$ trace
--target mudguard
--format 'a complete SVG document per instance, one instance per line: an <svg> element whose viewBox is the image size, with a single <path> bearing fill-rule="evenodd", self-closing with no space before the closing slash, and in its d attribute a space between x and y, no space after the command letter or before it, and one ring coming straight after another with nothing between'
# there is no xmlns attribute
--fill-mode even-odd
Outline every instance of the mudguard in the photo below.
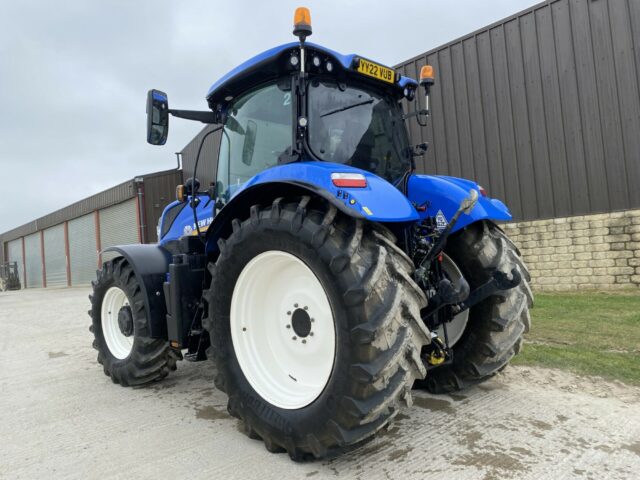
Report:
<svg viewBox="0 0 640 480"><path fill-rule="evenodd" d="M306 192L318 195L326 199L347 215L376 222L412 222L420 218L414 207L398 189L383 179L369 172L345 165L326 162L297 162L270 168L259 173L245 183L231 187L231 198L214 219L214 202L202 194L197 210L198 223L201 231L209 230L218 233L224 228L223 224L238 215L238 209L247 209L253 204L271 200L279 196L293 195ZM165 209L160 224L160 244L179 239L182 235L194 235L196 231L192 210L188 203L173 202ZM367 186L362 188L337 188L331 181L331 173L358 173L364 175L367 181ZM206 236L215 240L220 236L215 233Z"/></svg>
<svg viewBox="0 0 640 480"><path fill-rule="evenodd" d="M306 187L329 200L350 216L364 218L376 222L409 222L418 220L418 214L412 205L402 193L387 181L369 172L350 166L326 162L297 162L271 168L256 175L238 189L236 195L255 186L272 182L281 182L294 184ZM331 173L358 173L364 175L368 186L361 188L339 188L332 184Z"/></svg>
<svg viewBox="0 0 640 480"><path fill-rule="evenodd" d="M480 186L475 182L454 177L421 175L412 175L409 180L408 187L408 197L411 202L418 207L426 207L425 211L419 211L420 218L435 217L439 225L444 224L450 220L458 209L462 201L468 196L471 189L475 189L480 193ZM469 215L463 214L461 215L452 231L457 231L476 221L483 220L508 221L512 219L511 213L504 203L497 199L488 198L480 194L478 201Z"/></svg>
<svg viewBox="0 0 640 480"><path fill-rule="evenodd" d="M169 264L171 260L171 255L168 251L157 244L134 244L130 245L114 246L106 248L102 252L114 252L124 257L132 267L144 297L146 310L149 314L147 319L150 331L150 336L154 338L167 338L166 305L163 290L163 283L169 270Z"/></svg>
<svg viewBox="0 0 640 480"><path fill-rule="evenodd" d="M207 253L216 250L217 239L226 235L229 231L231 220L241 212L247 212L252 205L271 201L277 197L311 193L323 197L341 211L350 216L384 223L417 221L420 217L410 201L396 188L388 182L372 173L349 166L325 162L297 162L271 168L259 173L233 191L231 200L226 204L214 219L207 232ZM366 178L367 186L362 188L337 188L331 181L331 173L360 173Z"/></svg>

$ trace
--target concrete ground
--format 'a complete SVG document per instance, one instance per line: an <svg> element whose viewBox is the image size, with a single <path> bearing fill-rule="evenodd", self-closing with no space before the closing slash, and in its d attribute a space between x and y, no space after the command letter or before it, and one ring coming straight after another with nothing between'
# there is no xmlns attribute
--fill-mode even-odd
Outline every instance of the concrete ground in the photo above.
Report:
<svg viewBox="0 0 640 480"><path fill-rule="evenodd" d="M226 414L226 396L214 388L210 363L180 363L177 371L164 381L145 388L131 389L112 384L97 363L89 327L87 289L73 288L0 293L0 478L192 478L285 479L308 478L404 479L445 478L451 479L638 478L640 467L640 389L574 376L560 371L510 367L502 374L481 386L454 396L433 396L416 391L414 403L388 431L354 451L335 459L297 464L284 454L269 454L261 442L249 439L238 431L238 422Z"/></svg>

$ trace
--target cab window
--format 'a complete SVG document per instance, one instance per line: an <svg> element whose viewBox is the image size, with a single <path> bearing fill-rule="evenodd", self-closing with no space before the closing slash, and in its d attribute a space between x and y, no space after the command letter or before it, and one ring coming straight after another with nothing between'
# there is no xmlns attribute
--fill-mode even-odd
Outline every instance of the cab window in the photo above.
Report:
<svg viewBox="0 0 640 480"><path fill-rule="evenodd" d="M292 138L292 101L289 87L273 83L258 88L238 97L229 107L222 135L219 153L217 179L220 196L228 200L238 189L243 184L258 173L278 164L278 158L290 150Z"/></svg>

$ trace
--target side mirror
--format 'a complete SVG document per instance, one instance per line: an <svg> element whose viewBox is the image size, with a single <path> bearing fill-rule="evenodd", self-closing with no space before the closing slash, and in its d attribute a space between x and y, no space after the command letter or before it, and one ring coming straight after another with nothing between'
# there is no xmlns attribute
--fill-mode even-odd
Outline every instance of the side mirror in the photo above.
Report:
<svg viewBox="0 0 640 480"><path fill-rule="evenodd" d="M167 139L168 131L169 116L168 99L166 93L156 90L149 90L147 96L147 104L146 108L147 118L147 143L154 145L164 145Z"/></svg>

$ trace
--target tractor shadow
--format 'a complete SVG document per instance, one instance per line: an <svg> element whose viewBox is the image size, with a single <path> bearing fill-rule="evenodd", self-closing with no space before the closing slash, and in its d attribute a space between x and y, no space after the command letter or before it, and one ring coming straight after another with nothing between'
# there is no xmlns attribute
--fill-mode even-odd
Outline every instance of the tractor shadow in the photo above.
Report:
<svg viewBox="0 0 640 480"><path fill-rule="evenodd" d="M350 447L345 451L320 460L310 459L301 463L293 464L287 454L277 455L267 454L260 440L250 441L260 450L266 454L269 461L281 461L295 465L313 467L318 473L333 474L344 469L369 470L365 465L383 459L387 462L402 463L426 449L413 439L417 436L422 436L434 426L438 428L438 440L440 447L446 448L448 442L460 446L460 436L452 434L457 427L451 427L451 434L441 431L441 426L459 421L460 414L467 410L474 410L480 406L488 394L507 388L497 380L491 380L484 384L470 389L461 394L431 395L420 389L413 389L413 406L398 413L393 422L371 439ZM234 431L228 435L244 433L242 423L227 413L227 396L214 387L215 367L207 361L196 363L180 362L178 369L161 382L139 388L149 396L168 400L175 406L179 405L191 407L196 421L201 422L215 422L217 429L223 426ZM472 431L463 438L464 447L472 447L477 436Z"/></svg>

